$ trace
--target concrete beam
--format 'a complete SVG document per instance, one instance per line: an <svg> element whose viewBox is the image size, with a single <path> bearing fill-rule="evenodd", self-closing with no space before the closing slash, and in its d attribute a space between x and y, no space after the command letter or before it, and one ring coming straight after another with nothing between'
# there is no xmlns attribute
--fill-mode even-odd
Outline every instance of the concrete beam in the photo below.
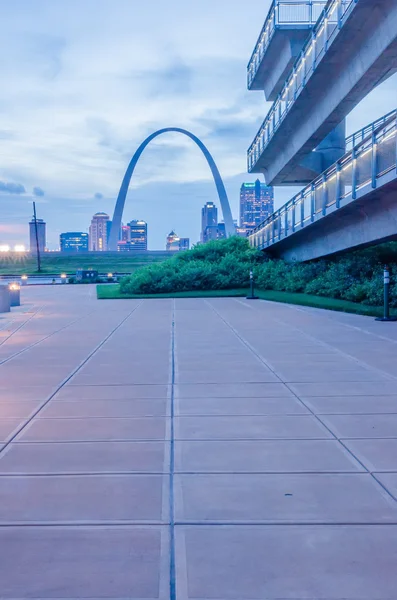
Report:
<svg viewBox="0 0 397 600"><path fill-rule="evenodd" d="M397 0L360 0L346 22L331 44L270 141L252 172L263 172L267 184L276 185L303 185L309 183L313 178L311 170L305 164L305 160L310 154L343 120L364 97L383 80L393 73L397 65Z"/></svg>
<svg viewBox="0 0 397 600"><path fill-rule="evenodd" d="M394 172L392 179L385 185L350 202L346 206L336 210L324 217L320 217L317 221L281 240L265 251L272 256L291 261L303 262L350 250L368 246L391 240L397 239L397 179Z"/></svg>

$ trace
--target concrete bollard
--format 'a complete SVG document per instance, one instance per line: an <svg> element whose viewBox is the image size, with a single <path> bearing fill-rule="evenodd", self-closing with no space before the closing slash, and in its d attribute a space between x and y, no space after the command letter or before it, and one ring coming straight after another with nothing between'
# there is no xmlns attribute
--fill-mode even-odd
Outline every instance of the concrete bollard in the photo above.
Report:
<svg viewBox="0 0 397 600"><path fill-rule="evenodd" d="M8 286L9 285L0 285L0 313L6 312L10 312L10 292Z"/></svg>
<svg viewBox="0 0 397 600"><path fill-rule="evenodd" d="M17 283L10 283L8 286L10 293L10 306L12 307L16 307L20 306L20 285Z"/></svg>

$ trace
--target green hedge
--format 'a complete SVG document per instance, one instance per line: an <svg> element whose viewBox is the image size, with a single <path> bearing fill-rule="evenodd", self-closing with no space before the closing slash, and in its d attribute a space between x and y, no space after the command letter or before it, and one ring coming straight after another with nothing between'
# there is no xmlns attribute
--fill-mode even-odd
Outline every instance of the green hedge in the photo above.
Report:
<svg viewBox="0 0 397 600"><path fill-rule="evenodd" d="M249 247L246 239L235 237L226 240L218 241L198 246L189 251L177 254L161 264L153 264L138 270L132 275L121 280L120 291L124 294L149 294L207 290L223 290L248 287L249 283L249 271L253 268L258 289L295 293L302 293L362 303L372 306L380 306L383 301L383 263L388 262L392 269L391 302L393 306L397 306L397 285L393 276L397 273L397 244L392 243L370 249L355 252L337 259L316 261L308 263L288 263L284 261L266 258L263 254Z"/></svg>

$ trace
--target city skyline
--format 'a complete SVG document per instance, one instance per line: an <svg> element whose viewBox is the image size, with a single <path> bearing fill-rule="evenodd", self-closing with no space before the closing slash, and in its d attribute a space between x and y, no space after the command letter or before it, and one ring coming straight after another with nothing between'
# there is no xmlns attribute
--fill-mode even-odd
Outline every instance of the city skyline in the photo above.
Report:
<svg viewBox="0 0 397 600"><path fill-rule="evenodd" d="M201 138L214 156L223 177L230 198L234 218L238 217L238 195L241 181L256 181L246 176L245 153L268 108L262 95L245 92L246 63L270 3L256 0L248 5L237 3L231 12L228 2L221 0L214 5L207 0L193 1L187 6L177 1L167 8L159 1L141 9L139 20L134 19L133 3L122 0L88 0L82 5L72 0L67 15L58 4L37 0L37 12L27 11L28 0L18 0L4 7L2 18L6 32L0 43L4 63L3 72L8 84L2 92L2 111L0 187L2 214L0 225L0 244L28 243L25 225L31 214L30 202L35 198L39 217L51 224L48 246L55 249L61 232L83 230L94 212L101 209L111 215L123 173L131 156L143 138L157 128L167 126L186 127ZM149 147L138 169L125 207L129 214L142 215L152 228L151 248L162 249L164 238L173 226L195 240L199 239L200 226L195 216L204 204L214 198L213 182L199 151L182 138L169 134ZM374 90L348 118L348 134L367 124L367 115L381 116L394 107L397 90L396 75ZM290 199L298 189L281 188L276 191L275 208ZM149 27L153 34L151 43L141 34ZM215 18L209 27L206 17L210 6ZM194 34L189 30L192 17L196 24ZM145 52L145 68L141 63L142 47ZM223 28L215 26L217 18L223 22Z"/></svg>

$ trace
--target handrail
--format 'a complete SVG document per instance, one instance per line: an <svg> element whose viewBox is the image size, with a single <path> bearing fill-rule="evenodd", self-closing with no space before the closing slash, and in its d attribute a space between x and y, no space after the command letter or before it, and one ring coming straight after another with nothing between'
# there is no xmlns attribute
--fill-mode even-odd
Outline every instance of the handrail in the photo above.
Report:
<svg viewBox="0 0 397 600"><path fill-rule="evenodd" d="M286 116L301 91L316 68L318 62L327 51L332 38L337 35L356 5L361 0L329 0L327 7L322 13L302 51L295 62L283 88L269 111L248 151L248 171L250 172L258 160L261 154Z"/></svg>
<svg viewBox="0 0 397 600"><path fill-rule="evenodd" d="M365 138L384 125L391 119L396 117L397 113L397 109L393 110L380 118L376 120L372 123L352 134L346 138L346 153L354 148L358 144L363 142Z"/></svg>
<svg viewBox="0 0 397 600"><path fill-rule="evenodd" d="M310 26L314 25L317 21L323 9L327 3L327 0L302 0L299 2L293 2L290 0L273 0L252 54L247 67L248 87L250 87L265 53L278 26L290 24L302 24ZM306 17L302 18L301 8L307 6ZM292 7L285 16L284 11L279 12L281 7L285 8ZM315 7L321 8L321 10L315 10Z"/></svg>
<svg viewBox="0 0 397 600"><path fill-rule="evenodd" d="M325 216L330 207L339 208L342 200L350 196L355 199L358 191L369 184L375 190L379 177L395 169L397 165L397 147L396 143L397 127L397 111L392 112L374 123L384 120L384 124L376 126L368 134L362 142L353 148L338 161L296 195L251 232L249 239L251 245L257 247L267 247L299 229L311 224L319 217ZM373 128L372 124L365 129Z"/></svg>

